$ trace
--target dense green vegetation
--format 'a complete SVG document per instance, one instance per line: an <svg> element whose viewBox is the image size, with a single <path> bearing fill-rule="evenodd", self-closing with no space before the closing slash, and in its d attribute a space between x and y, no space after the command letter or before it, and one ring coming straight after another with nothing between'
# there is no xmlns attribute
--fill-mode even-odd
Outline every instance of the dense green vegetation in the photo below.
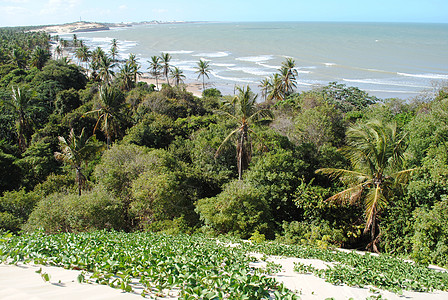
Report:
<svg viewBox="0 0 448 300"><path fill-rule="evenodd" d="M248 87L239 87L235 96L224 96L216 89L204 90L201 99L184 90L182 70L172 70L168 52L152 59L149 71L155 78L164 77L174 85L151 86L137 80L143 71L134 54L125 61L117 61L117 41L113 41L110 49L88 49L80 39L65 40L42 33L26 33L18 29L0 29L0 228L11 232L42 230L47 233L92 231L100 229L130 232L157 231L168 233L185 233L228 234L246 238L263 236L286 243L314 244L323 247L334 245L352 248L369 249L413 258L424 263L448 264L447 196L448 158L446 147L448 139L448 92L445 86L435 92L409 101L397 99L377 99L356 88L334 83L304 92L296 92L297 74L293 59L287 59L277 73L262 82L261 104ZM204 82L210 69L208 62L198 62L198 75ZM51 42L54 50L50 56Z"/></svg>

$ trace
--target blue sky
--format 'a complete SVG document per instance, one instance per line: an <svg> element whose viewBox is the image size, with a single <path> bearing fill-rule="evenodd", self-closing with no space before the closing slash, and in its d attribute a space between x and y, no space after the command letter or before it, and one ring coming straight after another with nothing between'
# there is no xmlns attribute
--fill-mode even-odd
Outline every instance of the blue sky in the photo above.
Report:
<svg viewBox="0 0 448 300"><path fill-rule="evenodd" d="M181 21L343 21L356 22L360 21L371 22L415 22L448 23L448 0L196 0L145 0L25 0L0 0L0 26L38 25L67 23L81 20L104 22L125 22L159 20L164 21L176 20Z"/></svg>

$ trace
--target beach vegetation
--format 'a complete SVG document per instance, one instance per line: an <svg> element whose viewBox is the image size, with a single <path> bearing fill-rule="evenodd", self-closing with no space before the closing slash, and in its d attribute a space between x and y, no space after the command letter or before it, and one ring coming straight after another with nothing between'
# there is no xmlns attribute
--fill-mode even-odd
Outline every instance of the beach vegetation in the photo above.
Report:
<svg viewBox="0 0 448 300"><path fill-rule="evenodd" d="M85 61L86 44L80 39L52 37L42 32L25 32L23 28L0 29L0 230L20 231L41 228L50 233L117 229L126 232L202 233L236 235L262 242L263 238L284 243L316 245L321 248L336 246L372 250L413 259L421 263L447 264L445 213L448 171L447 141L448 133L448 103L446 86L411 100L376 98L357 88L335 82L297 92L298 74L294 60L288 57L273 75L262 81L260 98L247 86L235 89L236 95L224 95L217 89L205 89L211 62L202 60L204 75L196 69L202 81L202 97L195 96L179 83L197 80L171 66L172 56L167 53L150 58L149 74L155 79L155 87L147 84L136 54L119 61L117 54L117 41L112 41L110 51L100 48L92 49L90 58ZM95 134L98 143L107 145L106 149L78 159L76 152ZM179 287L185 297L224 292L213 287ZM333 282L364 284L347 278L335 280L341 270L327 273ZM117 286L117 282L98 274L96 279ZM77 176L74 168L81 167L82 176ZM74 57L83 68L73 63L69 57ZM129 283L123 280L123 286L129 291ZM168 81L160 87L160 77ZM85 184L80 197L80 182Z"/></svg>
<svg viewBox="0 0 448 300"><path fill-rule="evenodd" d="M194 67L197 69L196 73L198 73L198 80L202 75L202 89L204 92L205 88L205 77L209 78L209 75L212 70L210 66L209 61L206 61L201 59L197 64L197 67Z"/></svg>

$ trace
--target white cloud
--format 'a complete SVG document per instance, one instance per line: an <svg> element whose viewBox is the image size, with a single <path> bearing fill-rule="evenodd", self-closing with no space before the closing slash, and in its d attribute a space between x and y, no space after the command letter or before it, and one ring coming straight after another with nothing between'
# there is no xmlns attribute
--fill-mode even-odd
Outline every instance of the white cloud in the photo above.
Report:
<svg viewBox="0 0 448 300"><path fill-rule="evenodd" d="M43 9L39 12L43 15L56 14L68 12L73 12L73 8L74 9L82 3L82 1L80 0L49 0L45 5Z"/></svg>
<svg viewBox="0 0 448 300"><path fill-rule="evenodd" d="M123 10L127 10L128 9L127 5L122 5L118 7L120 8L118 9Z"/></svg>
<svg viewBox="0 0 448 300"><path fill-rule="evenodd" d="M28 14L30 11L27 9L22 7L12 6L7 6L5 7L0 7L0 10L7 15L12 15L14 16Z"/></svg>
<svg viewBox="0 0 448 300"><path fill-rule="evenodd" d="M28 0L4 0L0 1L0 2L11 3L27 3L30 1Z"/></svg>

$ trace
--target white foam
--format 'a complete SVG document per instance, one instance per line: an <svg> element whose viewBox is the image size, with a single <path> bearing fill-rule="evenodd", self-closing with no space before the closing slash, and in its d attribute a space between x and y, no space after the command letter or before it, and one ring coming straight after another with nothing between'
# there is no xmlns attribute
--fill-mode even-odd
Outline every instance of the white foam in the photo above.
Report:
<svg viewBox="0 0 448 300"><path fill-rule="evenodd" d="M324 65L328 67L334 66L337 64L335 63L323 63Z"/></svg>
<svg viewBox="0 0 448 300"><path fill-rule="evenodd" d="M175 50L171 51L160 51L164 53L175 54L190 54L194 52L195 51L183 50Z"/></svg>
<svg viewBox="0 0 448 300"><path fill-rule="evenodd" d="M224 57L229 56L231 54L228 52L212 52L208 53L203 53L195 54L192 56L201 57L213 58Z"/></svg>
<svg viewBox="0 0 448 300"><path fill-rule="evenodd" d="M219 63L213 63L210 65L220 67L233 67L237 65L233 64Z"/></svg>
<svg viewBox="0 0 448 300"><path fill-rule="evenodd" d="M356 83L369 84L378 85L397 86L407 87L422 88L428 88L428 86L426 86L416 85L404 82L394 82L382 80L372 79L349 79L343 78L343 81Z"/></svg>
<svg viewBox="0 0 448 300"><path fill-rule="evenodd" d="M256 56L240 57L235 59L241 61L253 62L258 63L267 61L273 59L273 56L271 55L262 55L258 56Z"/></svg>
<svg viewBox="0 0 448 300"><path fill-rule="evenodd" d="M415 74L403 73L397 72L397 74L401 76L412 77L420 78L435 79L441 79L448 80L448 74L434 74L430 73L420 74Z"/></svg>
<svg viewBox="0 0 448 300"><path fill-rule="evenodd" d="M253 75L260 76L268 76L272 74L271 72L268 72L261 70L257 68L247 67L230 67L227 69L234 71L238 71Z"/></svg>
<svg viewBox="0 0 448 300"><path fill-rule="evenodd" d="M281 68L281 66L275 66L269 65L259 62L258 62L255 64L262 66L266 68L275 69L277 70Z"/></svg>
<svg viewBox="0 0 448 300"><path fill-rule="evenodd" d="M254 83L256 82L250 80L244 79L233 77L229 77L218 75L218 73L212 71L211 74L215 77L224 80L232 81L237 82Z"/></svg>

